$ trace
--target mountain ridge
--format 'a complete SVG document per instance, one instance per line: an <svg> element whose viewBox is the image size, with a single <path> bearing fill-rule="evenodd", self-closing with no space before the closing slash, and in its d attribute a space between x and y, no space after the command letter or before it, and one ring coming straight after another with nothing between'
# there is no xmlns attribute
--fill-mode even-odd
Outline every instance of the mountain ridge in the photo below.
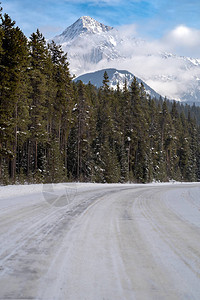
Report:
<svg viewBox="0 0 200 300"><path fill-rule="evenodd" d="M84 74L81 75L74 79L75 83L76 82L80 80L85 84L88 84L89 82L98 88L103 85L102 84L104 72L107 72L107 74L109 78L109 86L115 90L116 88L117 90L117 85L118 83L121 90L122 90L126 80L126 82L128 87L130 86L135 76L137 81L140 85L142 83L144 86L145 90L149 96L150 95L152 98L154 97L158 99L162 96L160 95L150 87L142 80L138 78L131 73L125 70L120 70L113 68L107 68L109 69L104 69L97 71Z"/></svg>

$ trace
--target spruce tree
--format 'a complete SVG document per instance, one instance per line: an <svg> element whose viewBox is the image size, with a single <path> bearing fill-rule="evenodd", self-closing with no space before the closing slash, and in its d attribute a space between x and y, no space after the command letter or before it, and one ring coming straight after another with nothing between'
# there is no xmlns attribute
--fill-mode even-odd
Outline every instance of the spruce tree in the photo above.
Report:
<svg viewBox="0 0 200 300"><path fill-rule="evenodd" d="M182 128L181 120L179 115L176 102L174 101L172 105L171 113L172 123L173 125L171 134L173 138L171 149L171 172L172 178L176 180L180 180L181 178L181 171L179 167L179 158L178 154L180 147L180 139Z"/></svg>
<svg viewBox="0 0 200 300"><path fill-rule="evenodd" d="M196 181L197 179L197 160L199 145L198 136L198 132L195 120L191 118L190 112L189 110L188 117L188 124L189 142L190 146L189 151L187 173L186 171L187 180L190 181Z"/></svg>
<svg viewBox="0 0 200 300"><path fill-rule="evenodd" d="M0 138L1 163L3 159L6 168L9 168L9 174L13 182L16 178L16 172L17 150L19 143L22 145L24 138L27 133L27 125L29 120L28 115L27 108L29 104L27 98L28 90L27 86L28 82L27 77L28 61L29 63L28 54L27 39L19 28L20 27L15 27L15 23L6 13L1 18L0 33L1 31L2 37L1 44L2 50L0 54L0 92L1 96L0 105L0 125L1 129Z"/></svg>
<svg viewBox="0 0 200 300"><path fill-rule="evenodd" d="M148 147L147 143L148 129L148 123L147 116L145 119L145 114L143 108L144 103L143 94L141 98L141 90L139 85L135 77L130 87L131 107L131 137L131 164L132 162L131 170L135 181L143 182L147 180L148 176L148 155L147 151Z"/></svg>
<svg viewBox="0 0 200 300"><path fill-rule="evenodd" d="M30 95L31 101L30 109L30 113L31 123L29 128L31 136L30 135L30 140L28 143L29 150L28 168L28 172L36 173L38 169L41 170L42 166L42 162L39 156L40 148L44 148L44 144L48 141L47 122L47 116L48 114L46 102L47 102L47 70L48 52L45 39L38 29L36 32L31 35L29 44L30 46L31 65L30 72L30 82L31 86Z"/></svg>
<svg viewBox="0 0 200 300"><path fill-rule="evenodd" d="M71 76L69 70L69 64L67 59L67 55L62 51L61 46L57 46L53 41L49 46L49 48L53 65L53 76L54 96L50 104L52 109L51 112L51 118L49 115L49 122L51 130L51 134L52 138L58 141L60 151L62 152L63 166L65 170L65 177L67 177L68 159L68 141L73 121L72 111L74 107L74 99L72 95L72 87Z"/></svg>
<svg viewBox="0 0 200 300"><path fill-rule="evenodd" d="M161 180L167 180L171 179L171 175L172 175L171 171L171 167L172 147L173 140L172 131L172 122L170 114L168 109L166 100L165 100L162 105L162 113L160 117L161 135L161 147L162 155L164 159L163 172L163 179Z"/></svg>

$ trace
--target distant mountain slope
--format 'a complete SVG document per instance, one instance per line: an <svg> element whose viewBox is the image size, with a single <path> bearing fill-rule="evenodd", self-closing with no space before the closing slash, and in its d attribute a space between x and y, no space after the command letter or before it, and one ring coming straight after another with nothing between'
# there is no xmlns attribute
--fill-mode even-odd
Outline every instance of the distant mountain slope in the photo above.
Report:
<svg viewBox="0 0 200 300"><path fill-rule="evenodd" d="M134 74L159 94L170 99L175 99L184 102L194 103L200 104L200 59L196 59L179 56L165 52L154 45L138 38L109 26L103 24L90 17L82 17L73 24L67 28L59 35L53 39L56 43L61 44L64 52L67 52L70 65L71 72L78 76L95 70L97 71L102 69L115 68L128 71Z"/></svg>
<svg viewBox="0 0 200 300"><path fill-rule="evenodd" d="M111 88L116 89L119 82L119 86L122 90L126 79L127 83L127 86L130 86L132 81L133 81L134 75L131 73L125 70L119 70L112 68L108 68L110 69L104 69L94 72L84 74L75 78L76 82L80 80L85 84L88 84L90 81L94 86L98 87L102 86L103 76L106 70L109 78L109 84ZM150 96L159 99L160 95L157 93L143 81L140 79L136 77L136 78L139 83L143 83L146 91Z"/></svg>

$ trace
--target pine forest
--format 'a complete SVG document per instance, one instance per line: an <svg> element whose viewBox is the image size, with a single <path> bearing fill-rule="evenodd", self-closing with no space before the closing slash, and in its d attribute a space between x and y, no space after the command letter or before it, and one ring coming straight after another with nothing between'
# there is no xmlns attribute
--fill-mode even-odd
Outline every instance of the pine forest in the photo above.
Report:
<svg viewBox="0 0 200 300"><path fill-rule="evenodd" d="M0 40L0 184L29 183L43 183L76 181L109 183L122 182L130 182L145 183L155 181L200 181L200 107L185 105L165 99L151 99L146 93L143 85L134 79L130 87L125 83L123 89L113 90L109 88L109 79L106 71L102 80L102 86L98 89L90 83L86 85L81 82L75 83L71 74L67 56L60 47L53 42L48 44L39 29L28 39L7 14L3 14L1 9Z"/></svg>

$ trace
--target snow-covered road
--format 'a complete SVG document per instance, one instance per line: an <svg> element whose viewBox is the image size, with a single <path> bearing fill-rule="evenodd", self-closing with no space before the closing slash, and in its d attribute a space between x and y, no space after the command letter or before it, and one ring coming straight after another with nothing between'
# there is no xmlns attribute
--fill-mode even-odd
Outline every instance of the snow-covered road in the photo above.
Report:
<svg viewBox="0 0 200 300"><path fill-rule="evenodd" d="M85 300L166 299L200 299L200 183L192 184L151 184L147 185L93 184L60 185L49 186L36 185L0 187L0 299L6 299Z"/></svg>

